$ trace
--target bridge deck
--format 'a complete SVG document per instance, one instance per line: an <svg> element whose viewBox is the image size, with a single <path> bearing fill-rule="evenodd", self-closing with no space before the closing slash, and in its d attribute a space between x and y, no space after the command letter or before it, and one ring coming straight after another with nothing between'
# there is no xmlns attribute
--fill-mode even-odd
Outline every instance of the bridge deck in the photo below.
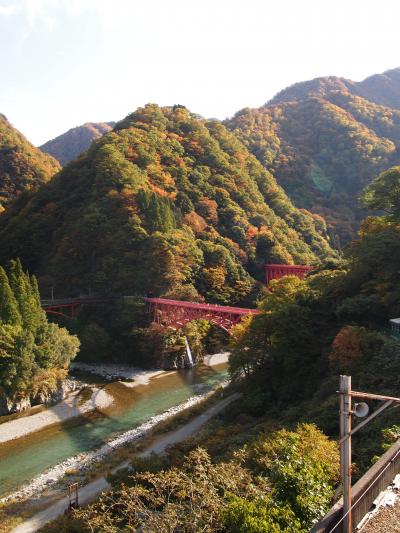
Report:
<svg viewBox="0 0 400 533"><path fill-rule="evenodd" d="M261 312L257 309L244 308L229 306L223 306L212 304L201 303L167 299L161 298L144 298L147 302L161 305L188 308L209 311L213 311L223 313L240 315L257 314Z"/></svg>

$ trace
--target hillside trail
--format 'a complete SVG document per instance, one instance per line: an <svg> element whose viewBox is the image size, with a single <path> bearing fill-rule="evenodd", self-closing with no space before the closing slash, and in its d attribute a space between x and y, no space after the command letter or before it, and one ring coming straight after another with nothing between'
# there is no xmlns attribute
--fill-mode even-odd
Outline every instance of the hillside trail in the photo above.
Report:
<svg viewBox="0 0 400 533"><path fill-rule="evenodd" d="M144 450L137 455L140 457L146 457L153 453L158 454L164 453L168 446L182 441L192 436L207 422L220 413L231 403L240 397L240 393L234 393L212 406L203 413L197 416L187 423L177 429L160 436L150 445ZM10 533L34 533L51 521L54 520L64 513L67 507L67 500L64 498L38 513L13 529ZM93 500L103 492L112 489L105 477L101 477L84 486L79 488L79 501L80 505L86 504ZM128 467L130 462L128 459L113 469L112 474L120 469Z"/></svg>

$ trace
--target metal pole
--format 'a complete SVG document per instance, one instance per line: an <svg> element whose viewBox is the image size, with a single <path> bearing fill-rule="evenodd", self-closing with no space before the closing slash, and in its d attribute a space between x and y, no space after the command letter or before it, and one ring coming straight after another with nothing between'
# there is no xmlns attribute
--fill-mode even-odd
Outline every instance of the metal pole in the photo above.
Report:
<svg viewBox="0 0 400 533"><path fill-rule="evenodd" d="M345 517L343 522L344 526L343 533L352 533L351 500L351 393L351 377L342 375L340 378L340 425L341 439L343 439L340 445L341 469L341 474L343 489L343 516Z"/></svg>

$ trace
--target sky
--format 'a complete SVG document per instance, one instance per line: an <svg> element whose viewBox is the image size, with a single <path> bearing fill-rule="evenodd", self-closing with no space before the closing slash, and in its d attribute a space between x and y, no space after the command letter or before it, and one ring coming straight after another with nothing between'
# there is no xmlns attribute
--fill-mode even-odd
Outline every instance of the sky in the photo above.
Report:
<svg viewBox="0 0 400 533"><path fill-rule="evenodd" d="M0 0L0 112L34 144L39 145L71 128L86 122L119 120L138 107L150 102L166 105L181 104L206 117L226 118L244 107L258 107L273 97L275 93L293 83L321 76L336 75L359 81L372 74L400 66L400 34L398 27L400 3L395 0L102 0Z"/></svg>

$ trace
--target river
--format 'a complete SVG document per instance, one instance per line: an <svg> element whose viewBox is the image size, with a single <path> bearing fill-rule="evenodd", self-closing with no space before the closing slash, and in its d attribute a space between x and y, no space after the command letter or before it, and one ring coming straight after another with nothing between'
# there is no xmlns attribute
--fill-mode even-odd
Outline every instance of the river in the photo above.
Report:
<svg viewBox="0 0 400 533"><path fill-rule="evenodd" d="M119 382L110 383L104 386L106 390L113 398L113 403L108 407L71 420L56 424L21 438L0 445L0 496L4 496L39 474L74 455L96 449L112 438L123 432L141 425L155 415L163 412L172 407L180 404L192 396L202 394L227 378L227 364L210 367L204 366L163 374L152 379L148 385L140 385L136 387L128 387Z"/></svg>

